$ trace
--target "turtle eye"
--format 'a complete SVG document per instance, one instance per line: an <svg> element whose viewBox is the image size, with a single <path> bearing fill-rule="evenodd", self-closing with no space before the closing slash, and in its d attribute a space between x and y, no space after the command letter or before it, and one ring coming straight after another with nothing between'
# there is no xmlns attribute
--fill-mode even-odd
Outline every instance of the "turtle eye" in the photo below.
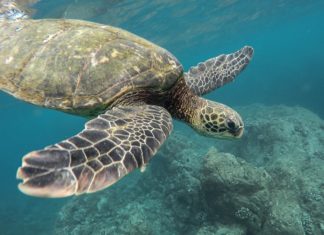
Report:
<svg viewBox="0 0 324 235"><path fill-rule="evenodd" d="M227 121L227 125L229 129L234 131L238 128L234 122L230 119L227 119L226 123Z"/></svg>

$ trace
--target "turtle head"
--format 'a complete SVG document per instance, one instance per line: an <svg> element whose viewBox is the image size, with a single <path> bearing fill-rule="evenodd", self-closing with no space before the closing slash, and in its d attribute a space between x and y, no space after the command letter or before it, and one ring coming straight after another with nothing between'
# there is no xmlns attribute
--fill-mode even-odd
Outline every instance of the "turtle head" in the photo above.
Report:
<svg viewBox="0 0 324 235"><path fill-rule="evenodd" d="M219 138L236 139L241 137L243 133L244 129L244 125L242 120L240 116L236 111L229 107L219 103L211 101L205 100L199 108L196 108L196 111L191 122L191 126L197 131L201 134L211 137Z"/></svg>

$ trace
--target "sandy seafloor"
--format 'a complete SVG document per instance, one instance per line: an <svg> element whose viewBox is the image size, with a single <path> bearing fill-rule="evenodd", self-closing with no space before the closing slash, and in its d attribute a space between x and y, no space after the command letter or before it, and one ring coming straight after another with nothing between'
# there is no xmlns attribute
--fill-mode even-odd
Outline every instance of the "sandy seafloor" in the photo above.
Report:
<svg viewBox="0 0 324 235"><path fill-rule="evenodd" d="M212 140L198 135L184 124L176 122L173 134L165 144L144 173L137 171L110 188L99 193L63 199L41 199L25 196L18 191L15 174L25 153L51 144L77 133L82 127L86 119L50 110L42 109L15 99L0 92L0 175L2 182L0 201L0 234L240 234L317 235L324 234L324 95L324 54L324 1L294 1L290 0L258 1L229 0L217 1L172 1L168 0L112 1L103 0L89 1L63 1L43 0L35 5L34 18L79 18L121 27L146 38L170 50L182 63L186 70L191 66L219 54L232 52L245 45L252 45L255 50L254 60L236 81L205 96L234 107L240 112L246 123L246 132L243 138L237 141Z"/></svg>

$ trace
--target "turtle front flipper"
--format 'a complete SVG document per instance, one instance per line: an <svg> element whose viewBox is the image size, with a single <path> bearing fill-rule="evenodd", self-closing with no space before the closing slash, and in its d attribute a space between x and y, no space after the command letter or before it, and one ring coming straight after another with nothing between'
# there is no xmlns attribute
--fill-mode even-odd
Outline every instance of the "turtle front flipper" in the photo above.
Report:
<svg viewBox="0 0 324 235"><path fill-rule="evenodd" d="M253 54L253 48L249 46L246 46L241 49L233 53L225 55L225 54L210 59L193 67L185 74L185 78L187 86L197 95L203 95L228 83L234 80L237 75L247 66L252 58Z"/></svg>
<svg viewBox="0 0 324 235"><path fill-rule="evenodd" d="M23 180L19 185L19 189L24 193L29 195L43 197L63 197L75 194L91 193L105 188L111 185L136 168L144 167L169 135L172 129L172 119L169 113L162 107L151 105L143 105L139 106L131 106L117 107L110 110L94 119L87 122L83 131L68 139L39 151L32 152L26 155L23 159L22 167L18 168L17 177Z"/></svg>

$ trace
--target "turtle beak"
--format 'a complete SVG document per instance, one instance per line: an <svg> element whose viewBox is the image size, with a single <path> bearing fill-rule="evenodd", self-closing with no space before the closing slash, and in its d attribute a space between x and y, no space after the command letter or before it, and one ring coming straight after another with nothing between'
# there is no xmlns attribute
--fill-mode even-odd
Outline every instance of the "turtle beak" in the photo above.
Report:
<svg viewBox="0 0 324 235"><path fill-rule="evenodd" d="M243 134L244 130L244 127L242 126L240 127L234 131L231 131L231 132L235 138L241 138Z"/></svg>
<svg viewBox="0 0 324 235"><path fill-rule="evenodd" d="M230 130L229 130L231 134L232 134L234 138L238 139L241 138L244 132L244 124L242 119L237 113L237 115L236 119L237 117L236 126L235 124L233 128L231 128L229 127Z"/></svg>
<svg viewBox="0 0 324 235"><path fill-rule="evenodd" d="M244 130L244 125L242 121L240 119L239 124L240 125L237 125L231 128L232 127L228 127L229 131L229 132L233 137L237 139L242 137Z"/></svg>

